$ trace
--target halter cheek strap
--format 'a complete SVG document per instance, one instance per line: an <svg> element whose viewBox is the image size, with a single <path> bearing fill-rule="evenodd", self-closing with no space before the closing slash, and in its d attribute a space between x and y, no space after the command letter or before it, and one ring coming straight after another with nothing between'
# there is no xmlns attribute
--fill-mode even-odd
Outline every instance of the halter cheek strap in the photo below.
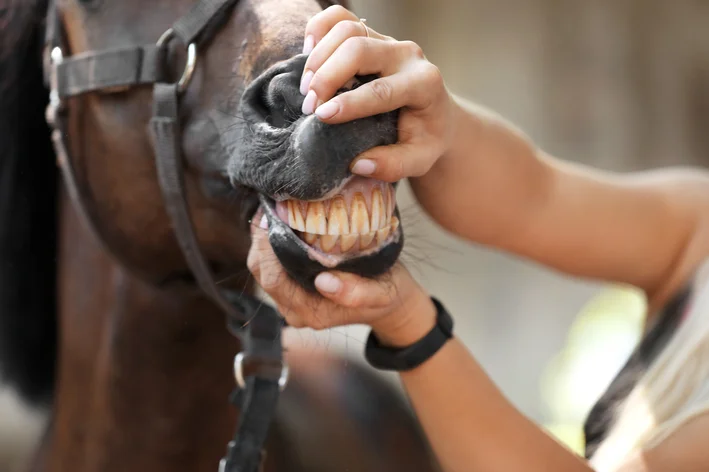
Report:
<svg viewBox="0 0 709 472"><path fill-rule="evenodd" d="M98 91L108 93L140 85L153 84L153 115L149 124L161 191L178 243L199 286L226 314L228 329L241 340L243 350L234 359L234 375L240 390L232 399L240 409L240 418L234 438L229 444L226 457L219 464L219 472L257 472L264 462L262 451L279 396L287 381L288 368L283 361L281 332L284 322L276 310L247 295L221 289L217 286L198 243L188 206L184 184L179 117L180 96L188 86L197 61L197 48L211 38L216 30L227 20L238 0L202 0L167 30L155 44L88 52L69 57L63 55L59 14L55 2L50 0L47 22L45 48L45 78L50 89L50 102L47 108L47 120L52 128L52 139L71 200L98 241L102 240L77 185L76 174L66 141L68 137L68 109L63 102L65 98ZM167 45L175 39L187 46L187 62L181 78L176 84L167 81Z"/></svg>

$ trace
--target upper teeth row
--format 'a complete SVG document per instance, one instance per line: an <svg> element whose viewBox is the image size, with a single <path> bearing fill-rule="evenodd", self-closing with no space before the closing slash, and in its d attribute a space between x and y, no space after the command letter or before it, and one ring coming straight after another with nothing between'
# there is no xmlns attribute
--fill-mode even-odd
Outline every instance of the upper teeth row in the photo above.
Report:
<svg viewBox="0 0 709 472"><path fill-rule="evenodd" d="M293 229L313 234L327 235L366 234L390 226L393 210L390 206L389 195L386 203L380 190L376 189L372 192L371 215L369 213L364 195L358 193L353 196L349 212L344 198L340 195L329 201L329 212L326 216L326 208L324 202L308 202L305 219L302 215L300 202L292 200L287 201L288 215L288 223Z"/></svg>

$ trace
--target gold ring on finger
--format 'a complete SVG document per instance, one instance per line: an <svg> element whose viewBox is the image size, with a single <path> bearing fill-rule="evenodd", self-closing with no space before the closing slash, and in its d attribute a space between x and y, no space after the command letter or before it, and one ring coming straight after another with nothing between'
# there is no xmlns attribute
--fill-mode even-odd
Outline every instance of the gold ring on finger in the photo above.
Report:
<svg viewBox="0 0 709 472"><path fill-rule="evenodd" d="M363 18L359 20L360 22L364 27L364 28L366 35L367 38L370 38L370 35L368 26L366 24L366 19Z"/></svg>

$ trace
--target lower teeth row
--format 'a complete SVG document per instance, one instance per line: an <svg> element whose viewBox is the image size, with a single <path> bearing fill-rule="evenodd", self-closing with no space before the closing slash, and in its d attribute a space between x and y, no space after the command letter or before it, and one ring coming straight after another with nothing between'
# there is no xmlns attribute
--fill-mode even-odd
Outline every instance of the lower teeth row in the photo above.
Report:
<svg viewBox="0 0 709 472"><path fill-rule="evenodd" d="M341 252L353 250L363 250L375 245L379 245L385 242L388 237L398 229L399 221L397 217L393 216L389 227L365 234L324 235L302 232L301 236L304 241L312 246L318 245L323 252L330 252L336 249L339 242L339 248Z"/></svg>

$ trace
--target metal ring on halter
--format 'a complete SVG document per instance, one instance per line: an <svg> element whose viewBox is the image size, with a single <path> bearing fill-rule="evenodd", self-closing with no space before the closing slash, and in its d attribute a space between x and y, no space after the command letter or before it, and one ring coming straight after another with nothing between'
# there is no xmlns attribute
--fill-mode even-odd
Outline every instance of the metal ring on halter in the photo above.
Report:
<svg viewBox="0 0 709 472"><path fill-rule="evenodd" d="M364 27L367 39L368 38L370 38L370 35L368 26L366 24L366 19L363 18L358 21L364 26Z"/></svg>
<svg viewBox="0 0 709 472"><path fill-rule="evenodd" d="M245 355L243 352L239 352L235 357L234 362L234 372L235 378L237 383L240 388L245 388L246 384L243 371L243 366ZM278 381L279 387L282 392L287 384L289 376L289 367L287 364L283 363L280 377Z"/></svg>
<svg viewBox="0 0 709 472"><path fill-rule="evenodd" d="M187 59L183 73L177 84L178 93L184 93L192 78L196 66L197 54L196 46L194 43L190 43L187 47ZM174 31L170 28L163 33L156 43L157 48L162 47L175 37Z"/></svg>
<svg viewBox="0 0 709 472"><path fill-rule="evenodd" d="M49 55L50 59L50 65L51 69L50 76L50 83L49 102L46 108L45 115L46 121L51 125L55 124L56 115L63 105L61 98L58 91L57 66L59 64L63 61L63 54L61 48L57 46L52 49Z"/></svg>

